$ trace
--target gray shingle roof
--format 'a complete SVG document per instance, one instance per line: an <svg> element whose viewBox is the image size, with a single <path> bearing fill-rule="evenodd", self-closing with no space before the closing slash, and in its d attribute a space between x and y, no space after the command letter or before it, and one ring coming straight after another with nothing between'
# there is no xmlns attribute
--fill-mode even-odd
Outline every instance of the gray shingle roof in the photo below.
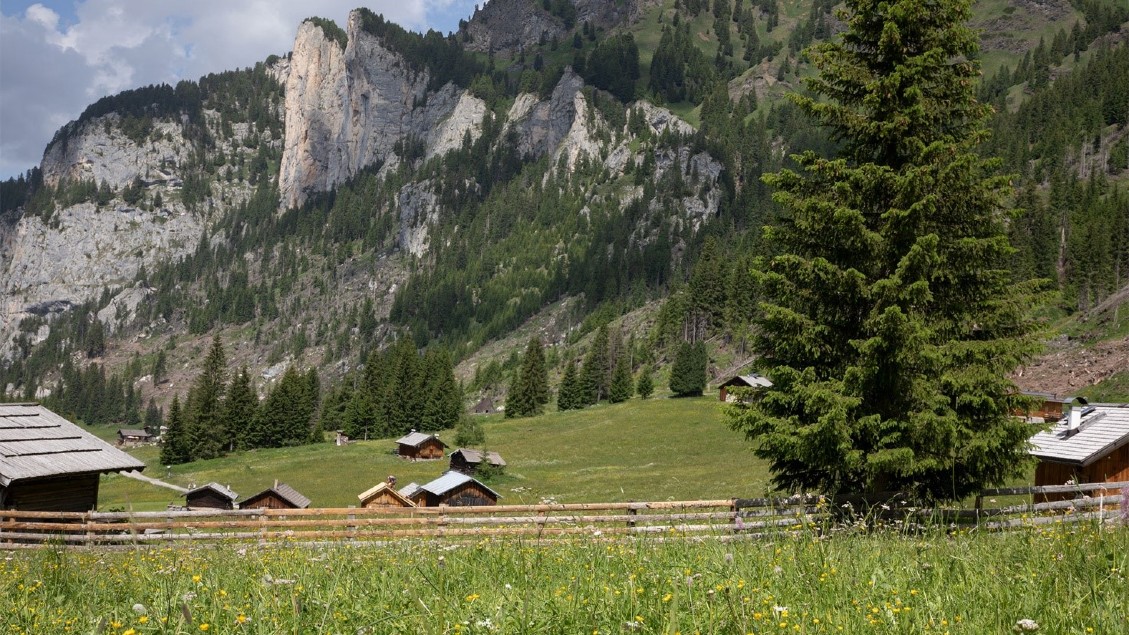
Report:
<svg viewBox="0 0 1129 635"><path fill-rule="evenodd" d="M438 478L426 484L420 486L420 489L431 493L440 496L468 482L474 482L495 496L501 498L499 494L481 482L465 474L455 471L448 471Z"/></svg>
<svg viewBox="0 0 1129 635"><path fill-rule="evenodd" d="M296 508L303 509L307 508L312 503L309 499L287 484L281 483L275 485L245 500L250 500L259 496L273 492L277 496L295 506Z"/></svg>
<svg viewBox="0 0 1129 635"><path fill-rule="evenodd" d="M444 447L448 446L440 440L434 434L430 434L418 432L413 432L395 441L399 444L413 447L417 447L427 440L434 438L440 442Z"/></svg>
<svg viewBox="0 0 1129 635"><path fill-rule="evenodd" d="M142 462L114 447L39 404L0 404L0 486L8 486L13 481L58 475L143 470L145 466Z"/></svg>
<svg viewBox="0 0 1129 635"><path fill-rule="evenodd" d="M1050 461L1085 466L1104 457L1129 442L1129 406L1095 404L1092 412L1082 419L1078 431L1072 435L1068 433L1069 416L1049 430L1037 433L1030 440L1033 447L1030 452L1033 456Z"/></svg>
<svg viewBox="0 0 1129 635"><path fill-rule="evenodd" d="M418 483L412 482L398 490L398 493L406 499L410 499L416 495L420 491L421 487Z"/></svg>
<svg viewBox="0 0 1129 635"><path fill-rule="evenodd" d="M151 436L147 431L138 429L119 429L119 435L125 437L131 436L136 437L147 438Z"/></svg>
<svg viewBox="0 0 1129 635"><path fill-rule="evenodd" d="M482 451L466 448L459 448L454 454L460 454L467 463L474 464L482 463L484 459ZM500 467L505 467L507 464L503 458L497 452L491 451L487 451L485 458L490 464Z"/></svg>
<svg viewBox="0 0 1129 635"><path fill-rule="evenodd" d="M752 373L747 375L738 375L733 377L722 384L724 386L731 386L743 384L749 387L772 387L772 382L766 378L756 373Z"/></svg>
<svg viewBox="0 0 1129 635"><path fill-rule="evenodd" d="M210 489L233 501L239 497L235 492L228 488L215 482L212 482L207 484L197 487L188 491L184 496L188 497L195 493Z"/></svg>

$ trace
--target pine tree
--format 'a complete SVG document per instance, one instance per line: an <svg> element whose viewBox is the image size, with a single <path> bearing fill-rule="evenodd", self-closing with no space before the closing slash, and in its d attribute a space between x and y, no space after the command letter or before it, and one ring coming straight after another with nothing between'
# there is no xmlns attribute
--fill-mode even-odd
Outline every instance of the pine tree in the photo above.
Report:
<svg viewBox="0 0 1129 635"><path fill-rule="evenodd" d="M636 391L640 398L645 399L650 397L654 390L654 384L649 367L645 367L640 375L636 384Z"/></svg>
<svg viewBox="0 0 1129 635"><path fill-rule="evenodd" d="M461 386L455 378L453 362L449 353L444 349L428 349L424 357L423 366L425 378L425 400L422 418L418 430L426 432L434 432L455 427L463 415L463 399Z"/></svg>
<svg viewBox="0 0 1129 635"><path fill-rule="evenodd" d="M467 416L462 418L456 428L455 444L460 447L468 447L483 446L485 443L485 433L481 424L476 416Z"/></svg>
<svg viewBox="0 0 1129 635"><path fill-rule="evenodd" d="M228 450L252 448L250 437L258 406L258 399L252 386L248 369L245 365L232 379L228 387L222 406L223 427L230 434Z"/></svg>
<svg viewBox="0 0 1129 635"><path fill-rule="evenodd" d="M756 275L762 293L754 347L773 386L756 401L731 409L732 424L756 441L756 455L769 460L777 487L849 494L903 491L922 500L959 499L985 485L1021 475L1029 427L1010 415L1021 399L1008 374L1035 350L1025 312L1031 305L1026 286L1014 285L1005 266L1010 256L1001 209L1007 180L991 175L993 164L975 154L989 109L973 97L979 74L977 39L964 24L970 16L969 0L875 2L871 0L848 0L847 32L809 52L820 74L807 82L813 96L794 96L792 100L843 143L838 158L828 160L810 152L796 158L800 171L785 170L766 178L789 221L767 229L767 238L781 250L778 256L760 263Z"/></svg>
<svg viewBox="0 0 1129 635"><path fill-rule="evenodd" d="M160 454L160 462L165 465L174 465L186 463L192 460L180 404L179 397L174 396L169 408L166 430L162 437L162 446Z"/></svg>
<svg viewBox="0 0 1129 635"><path fill-rule="evenodd" d="M579 379L576 368L575 362L571 358L566 361L564 370L558 391L558 401L557 406L559 411L563 411L582 408L585 407L581 400Z"/></svg>
<svg viewBox="0 0 1129 635"><path fill-rule="evenodd" d="M622 347L617 357L609 391L609 401L612 403L620 403L629 399L632 394L634 389L630 367L629 359L626 347Z"/></svg>
<svg viewBox="0 0 1129 635"><path fill-rule="evenodd" d="M542 413L544 405L549 402L548 378L543 349L540 340L535 337L530 340L527 346L520 370L515 376L507 396L505 414L506 418L533 416Z"/></svg>
<svg viewBox="0 0 1129 635"><path fill-rule="evenodd" d="M224 422L221 413L221 403L226 381L226 362L221 339L218 334L213 337L212 345L204 362L204 367L191 388L186 399L184 415L192 446L191 450L193 458L198 459L214 458L222 455L225 449L230 446L232 439L231 434L224 427Z"/></svg>
<svg viewBox="0 0 1129 635"><path fill-rule="evenodd" d="M708 360L704 343L699 341L693 344L686 342L680 342L670 373L670 388L675 397L701 396L706 385L706 368Z"/></svg>
<svg viewBox="0 0 1129 635"><path fill-rule="evenodd" d="M609 332L606 325L600 327L593 339L583 364L580 375L579 382L580 387L579 402L580 407L595 404L607 397L612 368L609 355Z"/></svg>
<svg viewBox="0 0 1129 635"><path fill-rule="evenodd" d="M392 380L387 398L390 428L387 433L394 435L405 434L412 428L418 429L423 415L424 403L423 387L419 356L412 337L402 337L392 350Z"/></svg>

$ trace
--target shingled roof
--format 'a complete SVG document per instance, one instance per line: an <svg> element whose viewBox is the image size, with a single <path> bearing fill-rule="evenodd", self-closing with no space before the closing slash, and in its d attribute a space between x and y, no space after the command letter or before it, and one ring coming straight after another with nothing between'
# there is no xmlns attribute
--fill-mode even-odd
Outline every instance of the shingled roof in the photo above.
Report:
<svg viewBox="0 0 1129 635"><path fill-rule="evenodd" d="M311 504L311 500L287 484L275 482L273 486L247 498L241 505L247 502L272 493L280 499L289 503L298 509L305 509Z"/></svg>
<svg viewBox="0 0 1129 635"><path fill-rule="evenodd" d="M83 474L143 470L145 464L93 435L48 409L38 404L0 404L0 486L8 487L13 481L72 474Z"/></svg>
<svg viewBox="0 0 1129 635"><path fill-rule="evenodd" d="M497 467L504 467L508 464L497 452L489 451L484 455L482 451L468 448L460 448L453 453L452 456L459 455L469 464L479 464L485 461L490 464Z"/></svg>
<svg viewBox="0 0 1129 635"><path fill-rule="evenodd" d="M433 438L445 447L449 447L444 443L434 434L431 434L419 432L413 430L411 433L397 440L396 443L401 445L405 445L413 447L417 447L426 441Z"/></svg>
<svg viewBox="0 0 1129 635"><path fill-rule="evenodd" d="M422 490L440 496L468 482L475 482L484 489L490 492L496 497L500 498L499 494L487 486L476 479L465 474L455 471L448 471L438 478L419 487Z"/></svg>
<svg viewBox="0 0 1129 635"><path fill-rule="evenodd" d="M1084 413L1076 430L1070 430L1069 417L1066 417L1051 429L1037 433L1030 440L1032 447L1029 454L1044 460L1075 465L1084 467L1104 457L1129 442L1129 405L1095 404Z"/></svg>

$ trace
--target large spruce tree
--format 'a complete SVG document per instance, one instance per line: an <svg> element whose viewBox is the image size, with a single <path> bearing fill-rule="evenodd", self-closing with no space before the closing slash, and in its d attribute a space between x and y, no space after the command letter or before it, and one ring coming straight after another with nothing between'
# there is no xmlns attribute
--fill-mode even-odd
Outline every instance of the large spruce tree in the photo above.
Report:
<svg viewBox="0 0 1129 635"><path fill-rule="evenodd" d="M162 436L162 446L160 454L160 462L165 465L175 465L190 462L192 458L180 404L179 397L174 395L168 413L166 430Z"/></svg>
<svg viewBox="0 0 1129 635"><path fill-rule="evenodd" d="M506 400L505 418L509 418L530 416L541 414L545 405L550 401L547 370L542 344L539 338L533 337L528 343L520 370L515 376Z"/></svg>
<svg viewBox="0 0 1129 635"><path fill-rule="evenodd" d="M781 255L759 262L757 274L761 294L755 345L762 368L775 384L752 403L732 407L732 423L755 441L757 455L770 460L776 485L787 490L812 489L832 495L903 491L924 500L958 499L985 485L1020 474L1030 428L1010 414L1020 398L1007 375L1036 350L1026 315L1029 289L1013 285L1005 267L1010 255L1002 207L1007 180L993 175L994 163L975 154L989 109L974 99L979 70L976 36L964 25L970 14L968 0L847 0L844 15L847 31L809 51L819 74L807 81L813 96L792 96L798 105L842 143L838 158L828 159L809 152L796 158L799 168L767 176L784 217L765 232Z"/></svg>

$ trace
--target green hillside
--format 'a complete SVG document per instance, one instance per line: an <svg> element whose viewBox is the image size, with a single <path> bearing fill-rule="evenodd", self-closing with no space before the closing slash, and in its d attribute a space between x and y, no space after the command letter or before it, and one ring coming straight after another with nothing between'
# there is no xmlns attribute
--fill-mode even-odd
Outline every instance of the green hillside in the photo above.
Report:
<svg viewBox="0 0 1129 635"><path fill-rule="evenodd" d="M512 420L496 415L483 418L489 450L500 452L510 465L504 475L488 481L503 497L502 503L521 504L550 499L560 502L577 502L721 498L763 495L769 477L765 463L753 457L742 434L729 430L716 398L634 400L621 404ZM393 440L360 441L341 448L329 443L310 446L243 452L221 458L165 468L159 464L157 447L139 448L131 452L149 466L144 474L182 486L218 481L245 497L269 487L275 478L296 488L320 507L343 507L357 504L358 494L393 474L401 485L431 480L446 470L446 461L408 462L395 456ZM173 491L117 475L105 476L99 498L101 509L161 510L168 504L184 501ZM452 430L439 435L448 441L455 437Z"/></svg>

